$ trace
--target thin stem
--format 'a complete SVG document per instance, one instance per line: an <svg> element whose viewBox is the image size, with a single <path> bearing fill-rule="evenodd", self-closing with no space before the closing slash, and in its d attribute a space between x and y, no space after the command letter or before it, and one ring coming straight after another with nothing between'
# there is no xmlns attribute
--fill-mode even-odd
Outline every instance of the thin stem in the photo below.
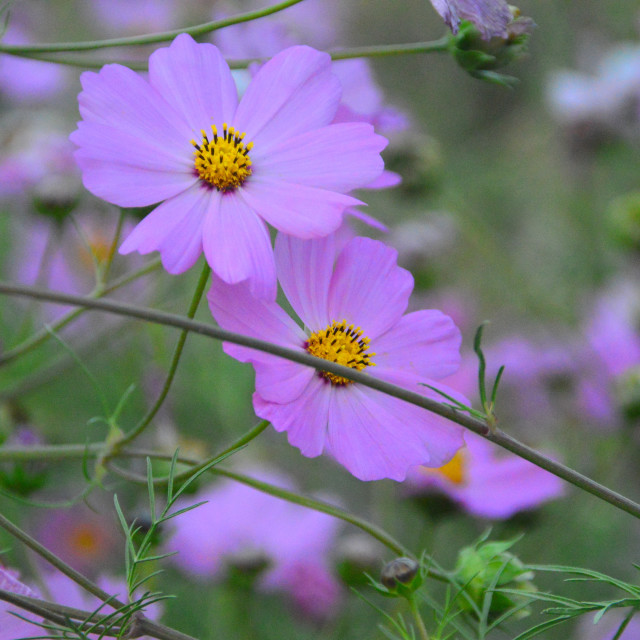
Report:
<svg viewBox="0 0 640 640"><path fill-rule="evenodd" d="M60 43L21 45L0 44L0 52L17 55L24 54L64 52L89 51L115 47L151 44L166 42L183 33L196 37L229 26L258 19L281 11L302 1L303 0L286 0L266 8L247 12L226 18L200 24L185 28L145 35L107 39L103 40Z"/></svg>
<svg viewBox="0 0 640 640"><path fill-rule="evenodd" d="M130 432L117 441L114 451L131 442L141 434L157 414L167 396L176 373L177 369L188 333L188 329L184 329L179 336L177 341L169 371L163 387L155 403L147 413ZM190 319L194 317L204 292L211 270L207 262L205 262L186 316Z"/></svg>
<svg viewBox="0 0 640 640"><path fill-rule="evenodd" d="M72 322L78 317L86 312L88 307L82 308L82 307L69 312L56 321L51 324L49 328L44 328L38 331L29 338L15 347L4 352L0 357L0 366L7 364L44 343L63 328ZM105 295L114 291L147 274L159 267L161 263L160 259L156 259L139 269L116 280L111 284L102 288L98 287L93 292L89 294L88 298L98 299Z"/></svg>
<svg viewBox="0 0 640 640"><path fill-rule="evenodd" d="M421 640L429 640L429 637L421 615L419 611L418 605L414 593L412 593L408 599L409 606L410 608L420 635Z"/></svg>
<svg viewBox="0 0 640 640"><path fill-rule="evenodd" d="M0 589L0 600L7 602L66 628L69 624L69 620L76 620L83 621L96 620L96 616L92 616L91 613L26 596L20 595L6 590ZM103 625L99 625L91 629L107 637L118 637L120 633L119 627L107 627ZM34 627L38 626L34 621Z"/></svg>
<svg viewBox="0 0 640 640"><path fill-rule="evenodd" d="M380 527L326 502L303 496L287 490L249 477L241 474L216 467L212 467L209 471L214 474L237 481L274 496L288 501L329 515L354 525L367 533L379 541L388 548L396 555L414 557L412 553ZM147 477L133 473L109 463L110 470L115 474L129 481L139 484L147 485ZM168 455L162 455L163 458L168 459Z"/></svg>
<svg viewBox="0 0 640 640"><path fill-rule="evenodd" d="M68 619L97 623L99 626L91 627L91 632L110 637L121 637L122 630L118 627L107 625L100 625L100 615L69 607L17 594L0 589L0 599L33 613L62 626L68 627ZM144 617L134 619L133 624L140 635L148 635L163 640L196 640L196 639L164 625L152 621ZM114 599L109 604L117 602Z"/></svg>
<svg viewBox="0 0 640 640"><path fill-rule="evenodd" d="M126 605L110 595L67 564L10 521L0 513L0 526L46 560L60 571L66 575L87 591L106 603L120 607L125 607Z"/></svg>
<svg viewBox="0 0 640 640"><path fill-rule="evenodd" d="M373 58L412 54L425 54L446 52L449 45L449 38L446 36L438 40L362 47L345 48L328 52L333 60L341 60L357 58ZM106 64L115 62L137 71L148 71L148 65L145 61L100 59L81 57L60 57L55 54L51 55L25 50L26 46L19 49L5 52L16 56L88 69L100 69ZM227 63L231 69L246 69L252 62L263 62L268 58L260 57L241 59L228 59ZM1 44L0 51L3 51Z"/></svg>
<svg viewBox="0 0 640 640"><path fill-rule="evenodd" d="M435 401L416 392L391 384L365 373L313 356L305 351L299 351L225 330L219 327L189 320L176 315L117 302L56 293L29 287L0 283L0 293L41 299L64 304L78 305L191 331L198 334L248 347L318 369L330 372L433 412L464 427L561 478L583 490L640 519L640 505L635 502L566 466L534 450L497 428L492 433L485 421L462 413L447 405Z"/></svg>
<svg viewBox="0 0 640 640"><path fill-rule="evenodd" d="M98 274L97 288L102 288L106 285L117 247L120 241L123 226L125 218L125 213L124 209L120 209L117 225L111 245L110 245L108 254Z"/></svg>

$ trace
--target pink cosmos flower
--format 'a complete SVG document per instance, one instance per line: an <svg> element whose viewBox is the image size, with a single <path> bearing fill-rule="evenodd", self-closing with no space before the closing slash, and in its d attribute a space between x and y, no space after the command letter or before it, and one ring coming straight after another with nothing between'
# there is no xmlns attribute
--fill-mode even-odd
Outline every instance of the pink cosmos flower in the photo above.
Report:
<svg viewBox="0 0 640 640"><path fill-rule="evenodd" d="M251 82L239 103L230 70L215 45L197 43L184 33L167 48L157 50L150 56L148 81L124 66L107 64L99 73L84 73L81 78L84 89L79 98L82 119L71 139L80 147L76 154L86 188L96 195L123 207L144 206L164 201L140 223L120 248L120 253L159 251L166 270L179 274L193 265L202 251L217 277L230 284L249 279L255 296L271 298L275 293L275 265L266 221L283 232L302 238L323 237L339 227L344 209L360 202L344 193L372 182L384 169L379 153L387 143L366 123L331 124L342 96L340 82L331 71L330 56L304 46L288 48L263 66Z"/></svg>
<svg viewBox="0 0 640 640"><path fill-rule="evenodd" d="M338 582L330 572L328 560L340 523L328 515L292 504L243 484L224 480L191 500L184 499L176 508L182 508L204 499L206 503L172 520L172 535L168 545L170 550L178 551L172 560L186 572L200 578L219 578L229 565L245 565L252 560L258 567L262 562L266 565L257 585L264 590L287 592L303 612L314 617L324 617L335 611L340 589ZM293 489L291 481L282 475L262 471L259 475L260 479L283 488Z"/></svg>
<svg viewBox="0 0 640 640"><path fill-rule="evenodd" d="M453 373L459 364L460 333L449 317L436 310L418 311L403 316L413 285L411 273L397 266L397 252L380 242L364 238L354 238L336 255L333 236L321 240L303 241L280 233L276 241L276 258L280 283L289 302L304 324L304 330L274 302L256 300L245 283L233 287L216 277L208 297L213 316L222 327L312 354L345 365L434 398L441 399L424 386ZM409 468L420 464L437 467L446 463L463 444L462 429L431 413L338 376L228 343L225 351L238 360L252 362L256 372L256 391L252 400L258 416L270 421L277 431L287 431L289 442L300 449L304 456L314 457L326 450L360 480L388 478L403 480Z"/></svg>
<svg viewBox="0 0 640 640"><path fill-rule="evenodd" d="M520 511L534 508L547 501L558 497L564 493L563 483L557 477L525 460L512 454L498 455L497 448L481 437L469 432L465 432L466 447L459 450L451 461L439 469L419 468L412 470L408 480L411 492L439 489L461 505L467 512L480 517L498 519L508 518Z"/></svg>

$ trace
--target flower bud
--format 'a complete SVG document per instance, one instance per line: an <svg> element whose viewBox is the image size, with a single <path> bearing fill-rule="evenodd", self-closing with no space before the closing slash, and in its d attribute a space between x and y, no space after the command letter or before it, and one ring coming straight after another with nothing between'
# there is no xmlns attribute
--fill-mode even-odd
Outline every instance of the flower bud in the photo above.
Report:
<svg viewBox="0 0 640 640"><path fill-rule="evenodd" d="M44 216L52 218L58 222L62 222L76 207L79 197L79 184L76 178L66 175L50 175L39 182L35 187L33 200L36 211Z"/></svg>
<svg viewBox="0 0 640 640"><path fill-rule="evenodd" d="M416 578L419 574L419 564L413 559L406 557L401 557L388 562L383 568L381 574L381 583L390 591L400 590L399 587L408 587L412 592L417 585L413 586Z"/></svg>
<svg viewBox="0 0 640 640"><path fill-rule="evenodd" d="M510 609L522 606L524 598L511 594L506 594L499 591L500 587L523 591L523 596L536 590L532 582L534 573L526 568L522 562L508 550L516 540L506 541L486 542L482 539L471 547L465 547L459 553L454 575L460 585L464 585L468 595L482 608L486 594L491 590L491 602L489 612L490 619L494 619ZM531 612L524 606L517 612L516 617L525 617ZM467 609L472 608L464 599L459 599Z"/></svg>
<svg viewBox="0 0 640 640"><path fill-rule="evenodd" d="M518 9L514 7L509 7L511 18L504 27L502 32L488 30L470 20L461 20L458 32L451 36L449 48L452 54L460 66L473 76L485 80L507 85L514 81L510 78L494 72L498 69L504 67L514 60L520 58L526 51L529 37L535 25L530 18L521 16Z"/></svg>

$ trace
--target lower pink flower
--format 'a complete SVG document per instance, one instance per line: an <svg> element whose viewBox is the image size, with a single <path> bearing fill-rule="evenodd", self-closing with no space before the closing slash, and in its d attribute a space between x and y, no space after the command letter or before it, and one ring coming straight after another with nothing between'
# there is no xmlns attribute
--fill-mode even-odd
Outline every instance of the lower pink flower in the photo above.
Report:
<svg viewBox="0 0 640 640"><path fill-rule="evenodd" d="M306 329L301 328L278 304L254 298L247 283L230 285L215 277L208 297L213 316L222 327L336 362L438 400L442 398L424 386L452 374L459 366L460 333L451 319L435 309L404 314L413 285L411 273L397 266L397 252L380 242L356 237L337 253L333 237L306 241L279 234L276 243L276 261L281 287ZM416 465L441 466L464 444L462 428L420 408L335 375L232 344L225 344L225 351L237 360L252 362L256 372L256 392L252 398L257 415L270 421L277 431L287 431L289 442L300 449L303 455L313 457L327 451L361 481L388 478L403 481L409 468ZM445 388L446 393L459 396L455 391Z"/></svg>

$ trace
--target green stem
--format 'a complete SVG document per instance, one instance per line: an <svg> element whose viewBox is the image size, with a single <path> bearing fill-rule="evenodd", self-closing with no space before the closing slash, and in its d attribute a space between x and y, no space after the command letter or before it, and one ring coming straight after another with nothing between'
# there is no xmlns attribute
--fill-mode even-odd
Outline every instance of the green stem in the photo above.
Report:
<svg viewBox="0 0 640 640"><path fill-rule="evenodd" d="M34 598L23 596L4 590L0 590L0 600L5 601L53 622L68 629L69 619L98 625L90 628L92 633L98 633L102 636L111 637L121 637L122 630L117 627L109 625L100 625L100 615ZM161 624L156 623L142 616L133 622L140 635L146 635L163 640L197 640L192 637ZM110 603L116 604L115 600L111 599ZM85 624L82 629L89 630Z"/></svg>
<svg viewBox="0 0 640 640"><path fill-rule="evenodd" d="M78 317L87 311L87 307L81 308L69 312L53 323L47 328L43 328L15 347L4 352L0 357L0 366L7 364L44 343L63 328L72 322ZM101 288L96 288L93 292L89 294L88 298L93 299L98 299L105 295L114 291L147 274L159 267L161 263L160 259L156 259L139 269L129 274L125 275L108 286Z"/></svg>
<svg viewBox="0 0 640 640"><path fill-rule="evenodd" d="M25 45L16 45L0 44L0 52L17 55L22 54L87 51L97 50L106 48L152 44L170 41L180 34L185 33L195 37L229 26L258 19L281 11L302 1L303 0L286 0L269 7L240 14L230 17L204 23L190 27L152 34L137 36L116 38L94 41Z"/></svg>
<svg viewBox="0 0 640 640"><path fill-rule="evenodd" d="M106 285L117 247L119 243L125 218L125 213L124 209L120 209L116 230L111 244L109 248L109 252L104 263L98 271L97 286L98 290L104 288Z"/></svg>
<svg viewBox="0 0 640 640"><path fill-rule="evenodd" d="M59 558L14 524L0 513L0 526L59 570L70 578L84 589L98 598L102 601L116 607L125 607L126 605L110 595L64 562Z"/></svg>
<svg viewBox="0 0 640 640"><path fill-rule="evenodd" d="M446 36L438 40L362 47L346 48L328 52L333 60L341 60L357 58L373 58L412 54L423 54L447 52L450 39ZM54 54L48 55L41 53L22 50L4 51L11 55L32 59L88 69L101 69L105 64L114 63L121 64L137 71L148 71L148 65L145 61L100 59L80 57L60 57ZM258 57L243 59L228 59L227 63L231 69L246 69L252 62L264 62L267 58ZM4 50L0 44L0 53Z"/></svg>
<svg viewBox="0 0 640 640"><path fill-rule="evenodd" d="M410 597L408 598L408 602L418 630L421 640L429 640L429 637L421 615L419 611L418 605L414 593L411 593Z"/></svg>
<svg viewBox="0 0 640 640"><path fill-rule="evenodd" d="M322 501L316 500L249 477L238 473L213 467L209 471L214 474L240 482L263 492L288 501L329 515L354 525L378 540L396 555L414 557L412 553L381 528L344 510ZM134 483L147 485L147 477L120 468L112 464L108 466L111 471L123 478ZM164 459L170 458L167 454L160 456Z"/></svg>
<svg viewBox="0 0 640 640"><path fill-rule="evenodd" d="M216 326L195 322L176 315L113 301L101 300L51 292L30 287L0 283L0 293L41 299L59 303L83 306L177 328L262 351L303 365L330 372L432 412L456 423L523 458L612 505L640 519L640 505L635 502L566 466L534 450L497 428L491 431L486 422L458 411L447 405L433 400L418 393L389 383L363 372L316 357L302 350L296 350L228 331Z"/></svg>
<svg viewBox="0 0 640 640"><path fill-rule="evenodd" d="M151 422L158 412L167 396L176 373L177 369L188 333L188 330L184 329L180 334L176 345L168 374L163 387L155 403L147 413L132 430L115 443L114 451L136 439ZM209 265L205 262L186 316L190 319L194 317L203 295L211 271Z"/></svg>

